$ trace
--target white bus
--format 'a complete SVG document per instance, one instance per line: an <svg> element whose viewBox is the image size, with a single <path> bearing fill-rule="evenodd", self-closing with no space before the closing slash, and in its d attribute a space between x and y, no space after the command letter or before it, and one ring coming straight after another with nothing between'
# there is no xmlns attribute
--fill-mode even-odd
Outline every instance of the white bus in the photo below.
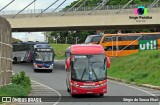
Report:
<svg viewBox="0 0 160 105"><path fill-rule="evenodd" d="M13 59L13 63L24 62L29 62L33 61L33 49L35 44L48 44L48 42L22 42L18 43L14 43L12 44L13 48L12 59Z"/></svg>

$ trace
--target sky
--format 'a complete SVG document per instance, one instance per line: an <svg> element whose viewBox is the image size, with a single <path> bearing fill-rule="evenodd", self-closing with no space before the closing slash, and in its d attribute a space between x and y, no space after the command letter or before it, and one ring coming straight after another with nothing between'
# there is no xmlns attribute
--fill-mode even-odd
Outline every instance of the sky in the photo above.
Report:
<svg viewBox="0 0 160 105"><path fill-rule="evenodd" d="M4 10L4 11L15 10L21 10L22 9L33 1L35 0L15 0L14 2L5 9ZM56 0L36 0L35 5L35 9L43 9L47 8L50 4L54 3ZM0 0L0 10L2 8L10 2L13 0ZM59 8L62 8L68 5L74 1L77 1L75 0L68 0ZM58 0L60 1L56 2L56 4L55 4L50 8L56 8L59 4L63 2L65 0ZM34 9L34 4L33 4L31 5L26 9Z"/></svg>
<svg viewBox="0 0 160 105"><path fill-rule="evenodd" d="M32 33L28 32L26 33L22 32L24 33L20 32L22 33L18 32L20 33L12 33L12 36L15 38L19 39L23 41L27 41L27 40L31 39L31 37L35 40L40 41L44 41L45 39L44 34L43 36L42 32L36 32ZM6 8L2 11L7 11L20 10L22 9L33 1L35 0L16 0ZM44 9L48 7L50 5L56 1L57 0L36 0L35 4L30 5L27 9L26 7L26 10L31 9ZM1 9L13 0L0 0L0 9ZM74 1L77 1L75 0L68 0L59 8L63 8L70 4ZM65 0L60 0L54 4L51 8L55 8Z"/></svg>

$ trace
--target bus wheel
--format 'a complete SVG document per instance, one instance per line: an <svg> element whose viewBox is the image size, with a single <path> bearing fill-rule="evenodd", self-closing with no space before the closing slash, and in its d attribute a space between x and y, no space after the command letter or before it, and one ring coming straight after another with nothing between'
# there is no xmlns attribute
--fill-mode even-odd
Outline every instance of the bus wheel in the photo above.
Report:
<svg viewBox="0 0 160 105"><path fill-rule="evenodd" d="M101 97L103 97L105 95L102 93L98 95Z"/></svg>
<svg viewBox="0 0 160 105"><path fill-rule="evenodd" d="M70 92L70 88L69 90L67 83L67 78L66 80L67 92Z"/></svg>
<svg viewBox="0 0 160 105"><path fill-rule="evenodd" d="M71 94L72 98L73 97L77 96L75 94Z"/></svg>
<svg viewBox="0 0 160 105"><path fill-rule="evenodd" d="M34 69L34 72L37 72L37 69Z"/></svg>
<svg viewBox="0 0 160 105"><path fill-rule="evenodd" d="M50 71L49 69L49 72L53 72L52 68Z"/></svg>
<svg viewBox="0 0 160 105"><path fill-rule="evenodd" d="M16 64L17 63L17 59L16 56L13 60L13 64Z"/></svg>
<svg viewBox="0 0 160 105"><path fill-rule="evenodd" d="M67 86L67 92L70 92L69 88Z"/></svg>

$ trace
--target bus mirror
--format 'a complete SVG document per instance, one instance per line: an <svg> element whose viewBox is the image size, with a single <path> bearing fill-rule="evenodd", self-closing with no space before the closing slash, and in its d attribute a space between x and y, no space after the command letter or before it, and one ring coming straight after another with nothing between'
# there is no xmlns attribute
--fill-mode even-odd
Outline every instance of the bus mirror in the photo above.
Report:
<svg viewBox="0 0 160 105"><path fill-rule="evenodd" d="M110 58L106 56L106 62L107 68L111 68L110 67L111 62L110 64Z"/></svg>
<svg viewBox="0 0 160 105"><path fill-rule="evenodd" d="M69 71L70 67L70 56L67 60L66 65L67 71Z"/></svg>

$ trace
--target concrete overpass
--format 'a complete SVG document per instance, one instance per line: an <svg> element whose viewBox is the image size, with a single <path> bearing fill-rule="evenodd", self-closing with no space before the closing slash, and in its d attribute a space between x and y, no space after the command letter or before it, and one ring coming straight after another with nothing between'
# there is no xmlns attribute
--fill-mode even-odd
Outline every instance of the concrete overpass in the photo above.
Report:
<svg viewBox="0 0 160 105"><path fill-rule="evenodd" d="M11 17L14 15L3 15L4 18L5 16L10 23L11 23L12 31L15 32L19 32L46 31L53 31L81 30L98 30L117 29L131 29L150 28L160 28L160 9L158 8L152 8L148 13L146 16L137 16L132 13L134 13L134 9L126 9L121 12L123 13L117 14L115 13L119 10L102 10L96 11L91 15L86 15L91 11L84 11L70 12L65 15L66 16L60 16L64 13L63 12L49 13L43 14L42 16L38 17L35 16L38 14L29 13L31 14L21 14L17 16L19 17L13 18Z"/></svg>

